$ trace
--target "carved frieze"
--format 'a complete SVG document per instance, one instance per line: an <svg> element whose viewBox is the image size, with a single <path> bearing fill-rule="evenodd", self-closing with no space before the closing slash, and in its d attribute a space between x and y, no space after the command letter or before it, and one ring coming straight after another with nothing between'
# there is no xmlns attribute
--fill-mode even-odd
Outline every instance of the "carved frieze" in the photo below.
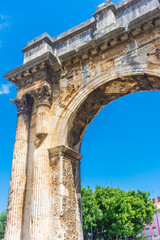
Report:
<svg viewBox="0 0 160 240"><path fill-rule="evenodd" d="M37 72L32 72L32 71L31 69L31 74L28 76L24 76L24 74L22 74L21 78L22 77L21 81L18 82L18 88L21 89L27 86L27 87L38 81L42 80L46 81L50 83L52 82L52 77L53 79L51 72L46 68L47 69L39 70L37 68ZM16 79L20 78L18 75L16 78Z"/></svg>
<svg viewBox="0 0 160 240"><path fill-rule="evenodd" d="M126 82L118 81L114 81L112 82L106 86L105 91L106 94L126 93L129 92L137 86L137 83L135 82L130 82L124 81Z"/></svg>

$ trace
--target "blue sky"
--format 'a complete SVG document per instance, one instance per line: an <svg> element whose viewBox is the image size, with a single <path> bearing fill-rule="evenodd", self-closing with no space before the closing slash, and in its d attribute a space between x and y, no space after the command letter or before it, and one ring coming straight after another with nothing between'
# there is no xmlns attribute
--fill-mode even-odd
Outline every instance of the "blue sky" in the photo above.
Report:
<svg viewBox="0 0 160 240"><path fill-rule="evenodd" d="M160 195L159 181L160 163L160 129L159 125L160 121L160 92L147 92L145 93L137 93L118 99L104 108L93 121L87 129L82 145L82 153L84 157L82 160L82 182L83 186L90 185L93 189L95 185L103 185L118 186L126 190L131 189L140 189L151 192L153 197ZM22 64L23 60L23 55L20 50L24 48L27 42L45 32L54 37L63 32L92 17L96 7L104 0L58 1L49 0L45 2L37 0L29 0L26 2L18 0L13 1L0 0L0 103L1 109L0 128L1 132L0 143L0 212L6 208L7 204L9 185L14 140L16 125L16 107L9 100L16 97L16 87L10 84L3 78L3 74Z"/></svg>

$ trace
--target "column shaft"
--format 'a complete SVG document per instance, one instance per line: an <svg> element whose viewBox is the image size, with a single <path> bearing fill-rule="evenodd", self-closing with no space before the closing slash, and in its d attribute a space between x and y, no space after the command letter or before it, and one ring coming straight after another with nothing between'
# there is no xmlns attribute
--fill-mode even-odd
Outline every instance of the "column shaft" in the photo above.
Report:
<svg viewBox="0 0 160 240"><path fill-rule="evenodd" d="M30 224L29 239L32 240L49 240L49 225L50 203L50 172L49 174L50 167L49 162L48 147L47 136L49 132L49 126L50 128L49 122L50 110L47 105L41 105L43 106L38 106L37 110L36 121L36 136L37 138L35 142L36 148L34 152L33 159L33 176L31 204L30 220Z"/></svg>
<svg viewBox="0 0 160 240"><path fill-rule="evenodd" d="M30 124L29 142L28 151L27 172L26 188L25 195L24 207L23 214L22 233L22 240L27 240L29 239L30 227L30 210L32 202L32 194L33 176L33 157L35 149L34 140L35 142L35 117L36 119L35 113L32 113Z"/></svg>
<svg viewBox="0 0 160 240"><path fill-rule="evenodd" d="M26 181L26 168L27 160L28 148L29 126L29 117L26 113L22 113L18 115L15 141L13 157L12 166L9 195L7 214L7 220L5 234L4 240L19 240L21 239L21 235L22 215L24 198Z"/></svg>

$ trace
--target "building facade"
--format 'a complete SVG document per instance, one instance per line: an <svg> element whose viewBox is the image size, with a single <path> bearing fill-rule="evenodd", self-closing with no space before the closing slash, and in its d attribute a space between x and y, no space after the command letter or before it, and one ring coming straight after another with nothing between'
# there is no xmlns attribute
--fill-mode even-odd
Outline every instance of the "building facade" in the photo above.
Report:
<svg viewBox="0 0 160 240"><path fill-rule="evenodd" d="M145 238L146 237L147 240L160 240L160 197L158 197L158 201L156 203L156 199L153 199L153 202L156 207L158 210L159 211L155 214L154 215L153 224L151 225L145 225L145 228L142 234Z"/></svg>

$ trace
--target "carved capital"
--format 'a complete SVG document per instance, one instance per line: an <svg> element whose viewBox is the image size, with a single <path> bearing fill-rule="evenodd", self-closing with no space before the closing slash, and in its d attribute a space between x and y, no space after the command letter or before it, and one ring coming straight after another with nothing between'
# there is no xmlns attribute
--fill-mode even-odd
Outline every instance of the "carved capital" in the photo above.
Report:
<svg viewBox="0 0 160 240"><path fill-rule="evenodd" d="M60 146L59 146L52 148L48 149L49 153L51 166L53 166L57 165L58 162L61 156L63 156L74 161L78 163L80 163L80 160L83 156L77 152L63 145Z"/></svg>
<svg viewBox="0 0 160 240"><path fill-rule="evenodd" d="M30 92L30 95L33 96L34 99L37 107L41 105L46 105L50 107L51 107L53 96L52 90L51 86L47 85L45 85L42 87L37 89Z"/></svg>
<svg viewBox="0 0 160 240"><path fill-rule="evenodd" d="M26 94L20 99L11 99L11 101L13 104L14 102L17 108L18 113L17 113L18 115L22 113L27 113L27 114L31 112L32 107L33 103L33 99L28 95Z"/></svg>

